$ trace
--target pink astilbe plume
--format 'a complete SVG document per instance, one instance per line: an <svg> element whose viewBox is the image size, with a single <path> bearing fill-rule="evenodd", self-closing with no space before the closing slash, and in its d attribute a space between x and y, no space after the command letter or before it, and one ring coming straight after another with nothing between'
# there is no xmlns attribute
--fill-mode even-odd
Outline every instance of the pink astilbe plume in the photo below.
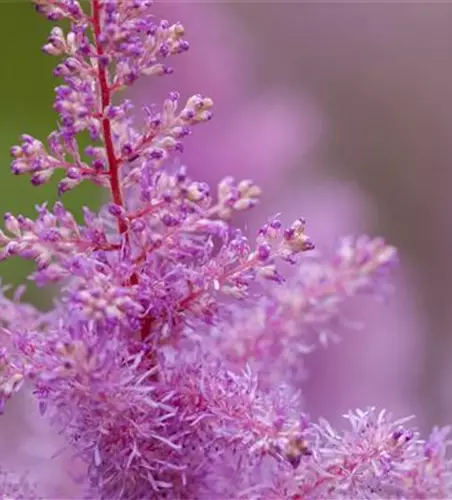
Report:
<svg viewBox="0 0 452 500"><path fill-rule="evenodd" d="M369 301L366 296L342 302L341 313L335 318L334 328L329 328L328 346L334 342L334 349L316 349L297 363L299 385L302 389L311 414L327 416L335 423L349 406L358 407L372 405L379 407L390 407L397 416L420 410L418 398L410 384L418 373L420 364L419 334L420 314L413 304L413 289L410 285L409 275L401 265L380 290L381 294L376 301ZM310 224L310 233L326 260L333 258L343 240L342 234L353 235L364 231L377 219L378 213L356 185L323 178L321 172L311 170L300 175L301 186L285 187L283 198L270 199L270 213L280 210L284 221L297 214L297 207L302 203L304 213ZM260 212L269 204L259 206ZM258 210L253 210L254 217ZM302 201L298 201L302 193ZM395 286L397 293L393 293Z"/></svg>
<svg viewBox="0 0 452 500"><path fill-rule="evenodd" d="M372 408L347 413L348 430L334 430L326 420L310 420L298 389L303 357L317 345L334 338L346 304L359 295L379 295L385 288L387 276L396 259L395 250L380 239L363 236L342 239L333 258L322 257L305 231L306 223L300 216L288 225L275 216L263 221L257 234L249 238L233 225L236 216L257 206L262 190L250 179L223 178L214 189L190 176L190 170L174 160L194 126L211 120L213 101L198 93L184 101L172 90L162 104L145 107L141 122L133 115L130 101L117 99L120 92L145 76L163 76L173 73L166 60L188 50L183 25L155 19L151 0L91 0L87 11L75 0L34 0L37 10L51 20L70 20L69 32L54 27L44 48L47 54L64 57L54 72L65 81L56 90L55 109L61 119L45 143L25 134L11 152L13 174L29 174L34 185L46 183L59 168L64 175L58 186L60 196L87 180L105 188L111 197L97 214L84 207L82 224L62 204L36 206L37 219L5 214L5 232L0 233L2 260L15 256L36 262L30 278L40 286L58 282L61 288L50 311L41 312L20 302L20 291L10 300L3 296L0 402L3 411L29 386L42 419L63 437L68 471L77 478L80 494L90 499L211 498L263 499L270 498L443 498L452 492L449 462L445 455L448 429L436 430L425 443L403 418L398 420ZM2 474L1 492L4 498L62 497L61 484L47 485L37 470L17 471L12 463ZM80 151L79 134L88 132L92 144Z"/></svg>

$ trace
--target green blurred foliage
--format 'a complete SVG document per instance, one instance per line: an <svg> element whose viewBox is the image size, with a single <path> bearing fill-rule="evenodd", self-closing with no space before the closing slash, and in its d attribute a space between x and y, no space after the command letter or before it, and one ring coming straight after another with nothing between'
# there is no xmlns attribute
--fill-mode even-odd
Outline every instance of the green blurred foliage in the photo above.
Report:
<svg viewBox="0 0 452 500"><path fill-rule="evenodd" d="M11 146L18 143L20 134L25 133L31 134L44 142L47 136L56 126L58 117L52 108L54 92L54 87L61 82L52 76L52 71L58 60L42 53L40 49L45 42L52 24L36 13L30 1L16 0L8 3L0 2L0 45L2 53L0 75L0 213L8 212L19 213L34 217L34 205L48 201L51 206L57 200L56 179L43 187L35 188L30 184L28 176L12 176L9 167L11 161L9 150ZM98 205L101 194L99 188L86 183L63 197L63 203L79 217L81 205L87 205L92 209ZM24 282L33 265L18 259L14 259L0 264L0 273L3 283L11 283L15 285ZM28 284L26 298L41 306L48 305L50 293L39 290Z"/></svg>

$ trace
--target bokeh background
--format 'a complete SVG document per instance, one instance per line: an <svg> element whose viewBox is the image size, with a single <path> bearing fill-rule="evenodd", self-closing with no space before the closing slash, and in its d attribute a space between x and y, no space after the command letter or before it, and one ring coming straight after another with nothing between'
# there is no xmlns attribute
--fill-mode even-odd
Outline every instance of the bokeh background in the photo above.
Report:
<svg viewBox="0 0 452 500"><path fill-rule="evenodd" d="M281 210L284 217L307 216L310 230L320 249L328 253L342 233L380 234L400 249L401 267L395 277L396 291L384 304L357 302L346 314L368 325L359 331L344 329L344 339L337 347L318 353L306 362L311 376L305 383L306 404L313 415L324 414L333 420L351 407L378 404L399 413L417 413L420 428L452 422L451 364L452 340L452 231L450 216L452 209L452 3L420 2L320 1L159 1L156 12L185 25L192 50L174 62L174 77L140 83L128 94L138 105L159 100L168 90L179 89L184 96L198 91L212 96L217 105L216 119L189 138L182 159L196 176L213 182L228 173L253 178L266 189L262 205L245 225L250 228ZM43 138L55 127L56 117L52 110L55 60L39 52L51 25L36 15L27 1L0 2L0 131L0 210L33 214L33 204L56 200L55 182L43 188L32 188L27 178L12 176L9 171L9 149L23 132ZM94 207L102 200L98 189L86 185L65 196L65 203L78 213L81 203ZM0 265L3 282L20 283L29 270L20 260ZM30 287L26 297L45 308L52 295Z"/></svg>

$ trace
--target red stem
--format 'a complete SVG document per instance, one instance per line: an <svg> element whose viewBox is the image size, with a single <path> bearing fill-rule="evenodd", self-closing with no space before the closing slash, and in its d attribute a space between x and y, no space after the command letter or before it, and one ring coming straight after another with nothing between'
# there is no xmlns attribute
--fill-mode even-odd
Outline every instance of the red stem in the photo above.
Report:
<svg viewBox="0 0 452 500"><path fill-rule="evenodd" d="M101 116L103 116L105 110L111 103L111 98L112 90L109 85L107 73L107 69L101 60L104 53L102 45L100 42L101 30L101 0L92 0L92 20L96 50L98 58L98 77L101 94ZM109 168L108 172L113 200L116 205L123 207L124 205L121 189L119 174L119 170L121 159L117 158L114 149L110 119L105 116L102 120L102 128L108 163ZM153 318L147 317L142 321L141 330L141 338L146 339L152 324ZM125 235L127 244L129 241L127 230L127 223L123 220L118 218L118 225L119 233ZM138 284L138 276L134 272L130 279L130 284L134 285Z"/></svg>
<svg viewBox="0 0 452 500"><path fill-rule="evenodd" d="M111 102L111 90L109 86L107 74L107 68L102 64L101 59L104 54L102 45L99 40L101 33L101 24L100 15L101 7L100 0L92 0L92 20L94 32L95 43L98 59L98 77L101 93L101 104L102 108L101 113L103 115L106 108ZM119 174L119 163L116 157L113 142L110 118L104 117L102 120L102 127L109 168L108 172L113 200L115 204L122 207L124 204L121 189ZM120 234L125 234L127 240L127 226L124 220L118 219L118 226Z"/></svg>

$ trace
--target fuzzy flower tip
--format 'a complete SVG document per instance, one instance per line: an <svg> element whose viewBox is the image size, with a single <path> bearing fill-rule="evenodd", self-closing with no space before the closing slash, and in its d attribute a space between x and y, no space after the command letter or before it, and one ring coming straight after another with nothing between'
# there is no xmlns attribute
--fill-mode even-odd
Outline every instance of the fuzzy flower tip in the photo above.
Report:
<svg viewBox="0 0 452 500"><path fill-rule="evenodd" d="M88 12L75 0L35 0L36 10L51 20L70 20L69 32L53 27L43 52L62 58L54 72L64 82L57 87L54 108L59 115L58 128L43 142L27 134L11 149L13 174L29 174L34 185L44 184L58 168L65 173L57 188L61 196L84 181L93 182L109 191L110 201L96 214L85 208L82 224L62 204L36 206L37 218L4 214L5 230L0 233L0 259L18 256L36 262L30 278L41 286L56 282L62 286L51 310L44 313L20 302L21 288L12 299L0 295L3 346L0 351L0 409L26 384L31 385L39 410L66 439L68 450L85 463L80 481L88 498L132 500L158 498L314 499L331 498L444 498L452 494L449 463L445 455L447 429L434 431L425 442L406 423L371 409L347 414L348 430L335 430L324 420L311 422L297 392L303 355L333 336L344 304L360 293L381 293L388 270L395 260L395 250L379 239L364 237L342 239L334 256L326 259L315 253L301 217L286 228L277 218L267 220L254 238L248 238L231 224L235 214L255 207L262 192L252 180L223 179L216 189L190 177L185 166L176 166L174 160L194 126L212 119L212 99L198 94L181 103L179 93L172 91L162 105L146 106L141 124L136 122L130 101L118 99L118 93L141 77L170 75L169 59L188 50L183 25L155 19L150 0L90 0ZM26 479L14 480L6 473L0 476L2 498L31 498L33 494ZM80 151L79 134L89 132L92 144Z"/></svg>

